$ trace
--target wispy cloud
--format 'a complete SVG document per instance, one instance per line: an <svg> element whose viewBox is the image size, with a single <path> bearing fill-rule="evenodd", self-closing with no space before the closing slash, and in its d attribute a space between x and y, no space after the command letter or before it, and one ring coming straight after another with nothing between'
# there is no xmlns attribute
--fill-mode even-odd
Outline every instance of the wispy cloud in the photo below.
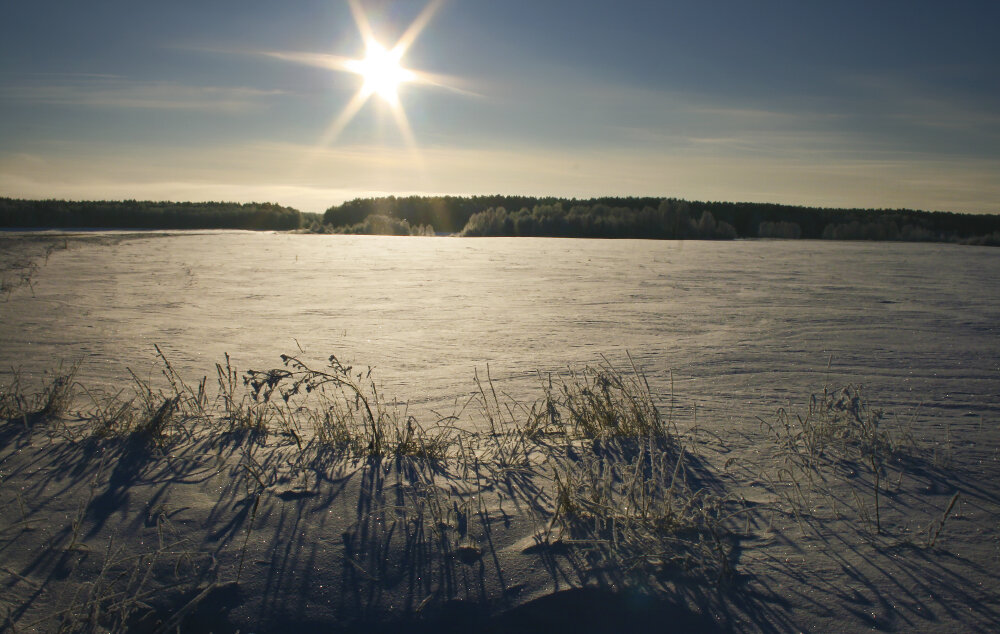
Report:
<svg viewBox="0 0 1000 634"><path fill-rule="evenodd" d="M262 90L244 87L187 85L171 82L137 80L111 75L72 75L55 77L38 76L16 84L5 86L2 99L23 103L104 108L186 110L234 112L260 107L266 99L283 93L277 90Z"/></svg>
<svg viewBox="0 0 1000 634"><path fill-rule="evenodd" d="M941 85L928 85L917 78L895 75L869 73L865 74L856 73L842 77L842 82L849 90L862 98L868 112L876 116L906 122L921 127L997 133L1000 129L1000 113L981 98L973 99L954 91L949 92Z"/></svg>

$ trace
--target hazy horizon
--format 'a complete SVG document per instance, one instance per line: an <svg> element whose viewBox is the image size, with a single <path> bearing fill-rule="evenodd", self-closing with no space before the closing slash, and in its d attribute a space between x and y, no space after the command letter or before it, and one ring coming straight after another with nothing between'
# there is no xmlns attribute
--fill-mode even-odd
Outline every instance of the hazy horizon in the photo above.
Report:
<svg viewBox="0 0 1000 634"><path fill-rule="evenodd" d="M969 1L944 6L923 2L807 6L795 3L600 3L549 4L475 1L421 2L310 0L290 6L221 2L142 6L115 0L95 6L50 1L15 5L6 10L7 33L0 44L0 195L24 198L269 201L316 213L356 196L510 194L569 197L646 196L790 204L823 207L898 208L986 213L1000 212L1000 72L994 62L1000 52L990 27L1000 16L997 4ZM365 74L366 38L399 49L400 74L382 86Z"/></svg>

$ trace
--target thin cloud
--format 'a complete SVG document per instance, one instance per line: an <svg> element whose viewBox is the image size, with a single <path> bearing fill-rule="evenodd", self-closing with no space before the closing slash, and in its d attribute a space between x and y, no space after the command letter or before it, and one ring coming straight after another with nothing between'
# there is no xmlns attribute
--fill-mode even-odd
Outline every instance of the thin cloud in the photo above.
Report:
<svg viewBox="0 0 1000 634"><path fill-rule="evenodd" d="M10 86L4 92L4 99L25 103L100 108L145 109L212 111L240 111L260 107L266 99L283 93L277 90L263 90L241 87L185 85L171 82L141 81L106 75L77 75L56 80L40 79Z"/></svg>
<svg viewBox="0 0 1000 634"><path fill-rule="evenodd" d="M1000 124L1000 115L996 110L957 92L945 92L941 87L928 85L919 79L896 75L870 73L866 74L855 73L841 78L842 83L863 98L868 109L886 118L893 118L935 128L967 129L997 128Z"/></svg>

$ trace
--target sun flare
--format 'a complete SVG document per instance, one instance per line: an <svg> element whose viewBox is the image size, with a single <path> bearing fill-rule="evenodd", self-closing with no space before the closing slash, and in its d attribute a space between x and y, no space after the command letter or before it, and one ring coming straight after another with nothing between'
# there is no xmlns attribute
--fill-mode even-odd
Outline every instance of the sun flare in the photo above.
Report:
<svg viewBox="0 0 1000 634"><path fill-rule="evenodd" d="M388 50L375 40L368 40L366 47L366 57L361 60L350 60L346 65L347 69L362 76L364 83L361 91L367 95L377 94L390 104L395 104L398 100L398 85L415 79L415 74L401 66L400 62L403 51L398 47L392 50Z"/></svg>
<svg viewBox="0 0 1000 634"><path fill-rule="evenodd" d="M431 0L390 49L379 42L359 0L348 0L348 4L365 46L364 58L352 59L321 53L295 52L267 52L263 54L282 60L339 71L349 72L360 76L364 83L333 120L319 140L318 147L330 146L373 95L377 95L387 104L406 144L416 152L416 141L399 97L399 86L404 83L425 84L462 91L446 83L445 76L404 68L401 60L442 4L444 0Z"/></svg>

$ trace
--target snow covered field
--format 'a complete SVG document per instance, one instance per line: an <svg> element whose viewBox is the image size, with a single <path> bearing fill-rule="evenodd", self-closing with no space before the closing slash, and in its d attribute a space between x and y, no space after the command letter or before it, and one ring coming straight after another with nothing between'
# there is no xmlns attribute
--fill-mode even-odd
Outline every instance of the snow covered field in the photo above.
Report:
<svg viewBox="0 0 1000 634"><path fill-rule="evenodd" d="M621 364L627 350L650 378L655 394L668 394L672 374L677 397L722 424L732 419L769 413L789 400L800 403L827 384L862 383L883 407L907 411L920 405L925 417L958 423L965 417L995 419L1000 407L1000 250L952 245L789 241L684 242L536 239L432 239L216 232L203 234L120 236L111 245L94 239L54 253L33 277L33 291L21 287L0 305L0 373L16 366L29 375L51 368L54 362L81 362L79 380L89 385L127 381L126 365L143 377L157 374L154 344L158 344L176 368L190 380L212 374L226 351L239 369L276 367L285 352L322 360L331 354L359 366L373 366L385 394L408 402L413 410L441 409L473 390L473 372L486 370L513 397L533 397L539 384L536 372L557 372L607 359Z"/></svg>
<svg viewBox="0 0 1000 634"><path fill-rule="evenodd" d="M997 426L1000 409L1000 250L942 245L786 241L684 242L356 237L214 232L71 237L43 262L39 242L2 234L5 263L35 253L32 279L0 300L0 385L19 377L25 393L44 386L59 363L79 363L76 381L104 397L136 387L128 371L165 387L154 343L191 387L208 374L208 398L161 402L179 425L153 449L129 435L94 438L95 412L11 417L0 428L0 566L2 627L99 631L116 623L151 631L257 631L414 626L502 631L642 631L668 620L688 630L837 631L991 631L1000 623L1000 436ZM371 366L381 399L400 399L424 426L454 411L461 438L438 470L411 456L389 460L325 454L295 435L273 431L262 444L225 431L221 401L214 401L215 365L229 352L238 370L279 368L283 352L322 364L331 353L357 367ZM605 431L581 441L569 425L588 392L566 391L559 420L508 455L510 438L528 438L521 419L549 382L590 380L591 397L610 385L582 368L607 363L631 377L629 355L649 382L649 397L670 420L668 440L651 432L646 450ZM503 434L487 428L489 402L497 418L510 417ZM463 410L488 370L493 383Z"/></svg>

